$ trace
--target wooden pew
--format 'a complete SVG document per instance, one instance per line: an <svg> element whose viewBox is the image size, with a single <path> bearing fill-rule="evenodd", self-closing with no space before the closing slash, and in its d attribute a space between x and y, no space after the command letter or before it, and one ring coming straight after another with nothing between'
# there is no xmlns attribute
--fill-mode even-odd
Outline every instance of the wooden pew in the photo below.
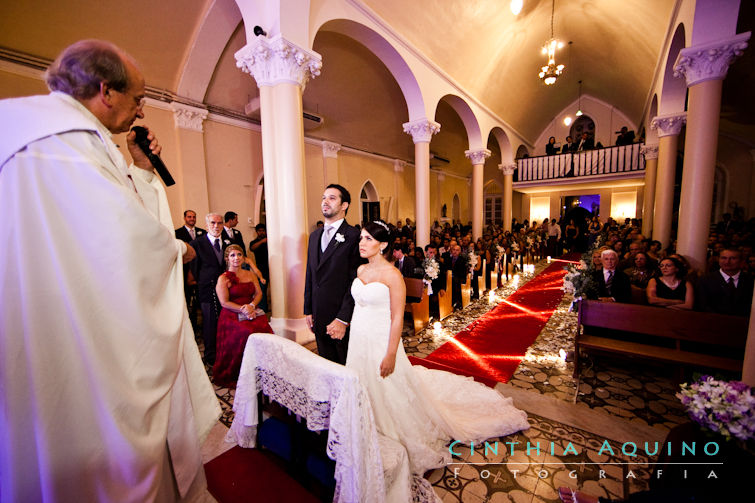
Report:
<svg viewBox="0 0 755 503"><path fill-rule="evenodd" d="M439 319L441 320L445 318L450 315L453 311L452 296L452 273L449 269L446 273L446 289L444 295L438 294L439 312Z"/></svg>
<svg viewBox="0 0 755 503"><path fill-rule="evenodd" d="M579 377L580 361L580 350L612 353L638 358L678 364L682 366L713 368L735 371L742 371L743 358L735 355L743 354L748 328L748 319L744 317L668 309L651 306L603 302L586 300L579 303L579 318L575 340L574 361L574 377ZM642 342L612 338L606 329L641 334ZM599 335L595 334L595 328L601 329Z"/></svg>
<svg viewBox="0 0 755 503"><path fill-rule="evenodd" d="M420 299L419 302L407 303L404 312L411 313L413 322L414 331L415 335L429 325L429 297L427 291L427 287L421 279L411 278L404 278L406 289L406 296Z"/></svg>
<svg viewBox="0 0 755 503"><path fill-rule="evenodd" d="M471 274L467 273L465 282L461 284L461 308L463 309L467 307L471 302L471 295L472 291L471 282Z"/></svg>
<svg viewBox="0 0 755 503"><path fill-rule="evenodd" d="M498 276L497 263L493 270L488 273L486 269L486 290L494 290L498 288ZM495 260L494 263L495 265Z"/></svg>

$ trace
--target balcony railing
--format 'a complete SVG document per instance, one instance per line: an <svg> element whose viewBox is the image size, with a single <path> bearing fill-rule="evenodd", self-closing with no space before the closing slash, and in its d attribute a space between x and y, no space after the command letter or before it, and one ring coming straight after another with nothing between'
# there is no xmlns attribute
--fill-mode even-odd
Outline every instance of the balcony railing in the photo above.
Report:
<svg viewBox="0 0 755 503"><path fill-rule="evenodd" d="M564 154L517 159L518 182L542 181L601 175L609 175L621 173L642 172L645 168L645 158L640 152L642 144L635 144Z"/></svg>

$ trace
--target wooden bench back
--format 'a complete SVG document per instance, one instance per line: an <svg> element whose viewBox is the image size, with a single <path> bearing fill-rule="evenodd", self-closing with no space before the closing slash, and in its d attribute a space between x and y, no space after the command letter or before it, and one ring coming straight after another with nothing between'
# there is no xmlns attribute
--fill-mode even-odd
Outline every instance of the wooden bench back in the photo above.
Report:
<svg viewBox="0 0 755 503"><path fill-rule="evenodd" d="M588 300L579 302L579 324L584 327L598 327L681 340L700 342L735 348L743 347L746 340L749 322L746 317L677 310L657 307L619 303L608 303Z"/></svg>
<svg viewBox="0 0 755 503"><path fill-rule="evenodd" d="M422 279L404 277L405 284L406 290L406 297L412 297L420 298L423 296L424 286Z"/></svg>

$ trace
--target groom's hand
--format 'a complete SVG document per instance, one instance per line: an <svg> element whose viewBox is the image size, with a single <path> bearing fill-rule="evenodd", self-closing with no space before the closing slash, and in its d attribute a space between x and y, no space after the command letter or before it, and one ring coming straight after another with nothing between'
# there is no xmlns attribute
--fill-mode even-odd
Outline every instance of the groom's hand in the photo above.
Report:
<svg viewBox="0 0 755 503"><path fill-rule="evenodd" d="M336 319L328 325L326 329L326 333L332 337L330 338L341 340L345 335L346 329L346 325L342 322Z"/></svg>

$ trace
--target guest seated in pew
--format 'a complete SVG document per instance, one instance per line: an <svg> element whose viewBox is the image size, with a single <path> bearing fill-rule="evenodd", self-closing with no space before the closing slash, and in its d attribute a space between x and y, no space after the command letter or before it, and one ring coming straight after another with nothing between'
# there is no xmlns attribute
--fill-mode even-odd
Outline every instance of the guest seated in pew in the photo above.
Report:
<svg viewBox="0 0 755 503"><path fill-rule="evenodd" d="M631 300L631 286L629 277L622 271L616 269L618 262L618 255L616 251L612 249L606 249L601 252L600 258L602 269L593 272L593 279L597 287L597 295L593 294L592 299L607 302L616 302L629 303Z"/></svg>
<svg viewBox="0 0 755 503"><path fill-rule="evenodd" d="M262 299L262 294L256 274L250 270L243 269L244 259L243 248L234 244L227 247L224 253L228 270L217 279L216 291L222 310L219 316L217 332L217 351L215 363L213 367L213 380L216 385L224 387L235 388L247 339L251 333L273 333L264 312L256 307Z"/></svg>
<svg viewBox="0 0 755 503"><path fill-rule="evenodd" d="M451 247L449 261L445 266L452 271L452 301L455 308L461 308L461 285L466 282L466 278L468 273L468 264L466 258L461 255L461 247L457 244Z"/></svg>
<svg viewBox="0 0 755 503"><path fill-rule="evenodd" d="M686 279L686 270L684 266L678 259L670 257L661 260L659 267L661 275L656 278L652 278L648 281L647 290L648 303L652 305L674 309L691 310L694 302L693 288L692 283Z"/></svg>
<svg viewBox="0 0 755 503"><path fill-rule="evenodd" d="M753 293L753 277L743 271L741 252L737 249L726 248L719 254L719 271L714 271L703 277L698 282L698 299L697 310L703 311L742 316L749 316Z"/></svg>
<svg viewBox="0 0 755 503"><path fill-rule="evenodd" d="M393 250L394 265L399 269L403 277L415 278L418 277L416 273L416 264L412 256L408 254L408 244L404 244Z"/></svg>
<svg viewBox="0 0 755 503"><path fill-rule="evenodd" d="M624 270L624 273L629 276L631 285L644 289L647 288L648 283L655 274L655 272L649 265L649 258L645 252L640 251L635 254L633 259L634 265Z"/></svg>

